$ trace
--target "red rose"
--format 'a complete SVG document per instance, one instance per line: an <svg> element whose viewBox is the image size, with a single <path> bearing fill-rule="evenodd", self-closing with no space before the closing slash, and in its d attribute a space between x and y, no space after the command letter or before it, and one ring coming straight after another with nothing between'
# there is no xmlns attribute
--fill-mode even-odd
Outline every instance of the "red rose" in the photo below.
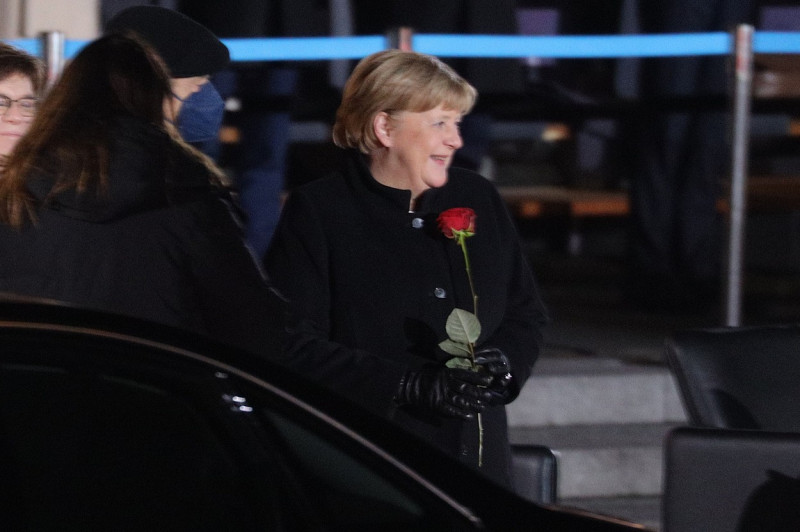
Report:
<svg viewBox="0 0 800 532"><path fill-rule="evenodd" d="M469 237L474 233L476 216L474 210L470 208L452 208L442 212L437 219L439 227L443 234L448 238L456 238L452 231L459 231L467 233Z"/></svg>

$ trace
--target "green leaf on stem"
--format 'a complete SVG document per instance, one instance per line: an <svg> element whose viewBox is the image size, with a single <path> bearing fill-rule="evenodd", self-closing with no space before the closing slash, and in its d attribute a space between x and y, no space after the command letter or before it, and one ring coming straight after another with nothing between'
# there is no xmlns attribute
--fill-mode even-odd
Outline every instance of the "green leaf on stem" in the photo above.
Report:
<svg viewBox="0 0 800 532"><path fill-rule="evenodd" d="M450 339L446 339L438 344L440 349L449 354L458 357L470 359L472 356L469 345L457 342Z"/></svg>
<svg viewBox="0 0 800 532"><path fill-rule="evenodd" d="M473 365L469 358L459 357L455 357L448 360L445 364L448 368L457 369L461 369L473 371L477 371L477 366L473 366Z"/></svg>
<svg viewBox="0 0 800 532"><path fill-rule="evenodd" d="M457 343L474 345L480 335L481 327L479 320L474 314L463 309L455 308L448 317L445 329L450 339Z"/></svg>

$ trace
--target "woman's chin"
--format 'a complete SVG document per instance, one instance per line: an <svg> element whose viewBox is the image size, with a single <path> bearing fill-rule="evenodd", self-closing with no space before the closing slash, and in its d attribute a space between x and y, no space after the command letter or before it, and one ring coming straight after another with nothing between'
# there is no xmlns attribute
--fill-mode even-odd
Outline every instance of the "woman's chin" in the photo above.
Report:
<svg viewBox="0 0 800 532"><path fill-rule="evenodd" d="M448 176L447 169L446 167L442 169L437 169L437 171L429 173L424 181L426 185L430 188L439 188L445 185L448 180Z"/></svg>

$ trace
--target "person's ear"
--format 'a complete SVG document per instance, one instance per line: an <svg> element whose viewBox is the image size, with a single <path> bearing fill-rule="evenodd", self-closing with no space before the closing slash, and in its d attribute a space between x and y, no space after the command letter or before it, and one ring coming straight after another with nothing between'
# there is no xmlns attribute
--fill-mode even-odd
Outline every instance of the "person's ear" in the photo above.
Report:
<svg viewBox="0 0 800 532"><path fill-rule="evenodd" d="M376 114L373 119L373 130L379 142L385 147L391 147L393 142L392 128L391 119L388 113L382 111Z"/></svg>

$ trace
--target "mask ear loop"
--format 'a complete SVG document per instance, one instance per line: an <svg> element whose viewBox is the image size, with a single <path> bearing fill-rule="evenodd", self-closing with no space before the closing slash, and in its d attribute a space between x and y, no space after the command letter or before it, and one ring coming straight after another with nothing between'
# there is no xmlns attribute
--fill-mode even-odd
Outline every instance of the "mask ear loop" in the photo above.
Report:
<svg viewBox="0 0 800 532"><path fill-rule="evenodd" d="M172 117L165 116L165 121L172 125L172 126L177 128L177 120L179 113L179 111L176 112L175 107L171 101L170 108ZM171 92L171 96L175 99L181 102L181 107L186 101L186 99L183 99L173 92Z"/></svg>

